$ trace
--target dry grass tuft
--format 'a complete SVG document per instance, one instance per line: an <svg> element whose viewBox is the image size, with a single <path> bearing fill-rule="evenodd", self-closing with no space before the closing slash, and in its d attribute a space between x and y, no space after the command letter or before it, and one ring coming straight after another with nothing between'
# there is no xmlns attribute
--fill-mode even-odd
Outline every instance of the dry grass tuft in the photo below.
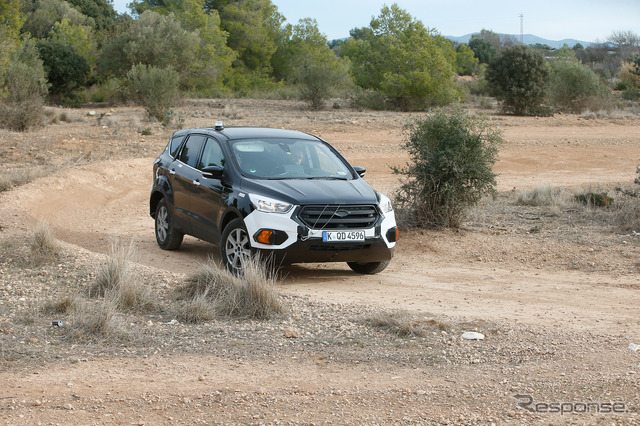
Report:
<svg viewBox="0 0 640 426"><path fill-rule="evenodd" d="M39 221L34 231L30 243L30 252L31 250L30 264L37 265L53 261L60 253L61 249L59 244L55 238L53 231L49 224L42 221Z"/></svg>
<svg viewBox="0 0 640 426"><path fill-rule="evenodd" d="M112 301L118 307L122 309L137 308L144 308L154 305L151 302L151 294L148 288L144 283L135 273L132 267L136 254L135 246L132 241L127 244L116 242L112 244L107 262L99 269L96 279L89 290L89 297L103 297Z"/></svg>
<svg viewBox="0 0 640 426"><path fill-rule="evenodd" d="M46 175L49 171L46 167L38 166L29 166L27 167L22 167L5 169L0 176L0 192L8 191L15 187L24 185L34 180Z"/></svg>
<svg viewBox="0 0 640 426"><path fill-rule="evenodd" d="M78 299L72 310L69 321L70 323L68 330L71 335L76 338L82 340L93 337L104 338L114 338L126 336L125 328L121 320L117 316L117 306L109 299L103 299L96 301L89 301L85 299Z"/></svg>
<svg viewBox="0 0 640 426"><path fill-rule="evenodd" d="M378 312L364 319L364 323L401 337L427 337L435 331L441 331L449 329L449 325L433 318L418 318L414 315L405 311L397 311L393 312Z"/></svg>
<svg viewBox="0 0 640 426"><path fill-rule="evenodd" d="M627 196L617 201L613 210L614 219L615 223L620 230L625 232L632 231L640 234L640 197Z"/></svg>
<svg viewBox="0 0 640 426"><path fill-rule="evenodd" d="M225 316L258 319L266 319L277 313L282 312L282 306L273 287L277 280L276 275L260 258L255 258L246 265L242 276L237 276L225 269L220 267L211 258L183 287L178 290L181 297L188 300L179 315L183 320L193 322L199 320L205 320L210 317L210 312ZM194 312L188 312L190 308L194 308Z"/></svg>
<svg viewBox="0 0 640 426"><path fill-rule="evenodd" d="M184 301L178 306L177 319L183 322L195 324L210 321L216 317L216 312L215 305L207 292L205 292L193 295L192 297Z"/></svg>
<svg viewBox="0 0 640 426"><path fill-rule="evenodd" d="M232 119L240 119L244 118L244 111L239 107L235 105L230 104L226 104L228 105L225 105L222 114L223 116Z"/></svg>
<svg viewBox="0 0 640 426"><path fill-rule="evenodd" d="M518 194L517 204L521 205L543 207L549 207L559 209L566 208L572 204L572 195L564 189L560 187L553 187L549 185L542 185L530 190L523 190Z"/></svg>
<svg viewBox="0 0 640 426"><path fill-rule="evenodd" d="M48 300L41 308L41 312L45 314L57 314L61 315L68 314L72 313L79 303L82 303L79 294L70 294L65 296L60 299L54 300Z"/></svg>

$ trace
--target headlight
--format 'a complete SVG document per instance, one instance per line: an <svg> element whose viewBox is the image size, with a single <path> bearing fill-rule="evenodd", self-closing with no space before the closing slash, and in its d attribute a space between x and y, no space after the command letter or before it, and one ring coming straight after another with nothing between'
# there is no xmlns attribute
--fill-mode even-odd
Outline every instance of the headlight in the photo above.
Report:
<svg viewBox="0 0 640 426"><path fill-rule="evenodd" d="M251 200L256 209L262 212L274 213L283 214L287 213L293 208L292 204L288 203L262 196L254 194L249 194Z"/></svg>
<svg viewBox="0 0 640 426"><path fill-rule="evenodd" d="M383 213L388 213L392 211L393 211L393 209L391 201L388 197L383 194L378 192L377 195L378 195L378 199L379 205Z"/></svg>

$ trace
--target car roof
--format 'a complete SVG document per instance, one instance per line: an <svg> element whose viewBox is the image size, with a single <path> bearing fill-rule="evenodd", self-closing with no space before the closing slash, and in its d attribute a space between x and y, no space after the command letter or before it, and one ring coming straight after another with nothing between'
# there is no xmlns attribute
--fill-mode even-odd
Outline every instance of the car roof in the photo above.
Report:
<svg viewBox="0 0 640 426"><path fill-rule="evenodd" d="M201 133L211 135L220 139L220 135L228 140L247 139L277 138L288 139L321 140L317 137L300 131L260 127L226 127L219 129L212 127L202 127L200 128L193 128L180 130L174 133L174 137L195 133Z"/></svg>

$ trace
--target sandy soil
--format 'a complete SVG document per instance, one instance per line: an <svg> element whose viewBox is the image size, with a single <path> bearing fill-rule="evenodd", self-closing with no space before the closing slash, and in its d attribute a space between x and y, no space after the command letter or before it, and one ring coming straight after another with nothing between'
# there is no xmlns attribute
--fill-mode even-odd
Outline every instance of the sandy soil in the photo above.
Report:
<svg viewBox="0 0 640 426"><path fill-rule="evenodd" d="M0 400L0 420L10 423L112 423L116 424L197 423L439 423L640 422L633 405L638 403L640 355L626 348L628 342L640 343L640 237L606 230L585 230L567 225L560 234L536 236L492 217L489 211L456 231L404 231L389 269L376 276L357 276L342 264L296 265L289 267L277 290L321 302L407 310L419 314L516 324L533 329L557 330L572 336L588 332L598 344L580 356L579 366L570 357L544 359L523 365L443 365L433 368L419 363L402 365L380 361L349 365L287 356L242 363L209 353L145 357L94 357L49 368L7 368L0 370L1 381L7 385L6 400ZM122 160L93 162L65 169L0 195L2 232L27 231L38 219L53 224L58 238L88 252L104 253L113 239L134 240L141 265L181 275L192 273L216 248L188 237L179 252L163 252L156 246L148 206L153 152ZM492 115L491 122L502 129L505 142L495 169L499 173L498 188L503 194L544 184L568 187L608 187L633 181L640 158L640 120L636 117L592 119L561 115L553 118L521 118ZM282 102L233 101L239 117L224 119L228 125L270 125L316 132L334 144L352 164L367 167L367 180L378 189L391 193L398 181L388 165L401 165L408 159L402 149L402 125L410 115L334 110L314 115ZM113 124L103 128L87 118L84 122L52 125L33 133L33 137L53 138L52 145L67 144L69 150L98 152L97 144L128 144L144 142L160 152L171 130L154 127L154 136L144 137L126 129L113 138ZM517 407L514 394L528 392L538 401L625 401L627 414L533 414ZM182 109L188 127L209 124L220 111L220 102L195 101ZM112 110L114 123L141 111L121 108Z"/></svg>

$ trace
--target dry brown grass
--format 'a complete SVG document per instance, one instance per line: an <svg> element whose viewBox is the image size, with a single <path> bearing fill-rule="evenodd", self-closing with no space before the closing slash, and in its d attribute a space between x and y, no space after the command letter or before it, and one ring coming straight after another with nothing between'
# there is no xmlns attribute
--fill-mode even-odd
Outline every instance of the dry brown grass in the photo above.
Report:
<svg viewBox="0 0 640 426"><path fill-rule="evenodd" d="M273 288L277 279L276 274L263 262L259 258L255 258L246 265L242 276L237 276L218 265L211 258L178 292L180 297L188 301L182 306L178 316L185 321L196 322L210 318L212 312L224 316L259 319L267 319L283 310L277 294Z"/></svg>
<svg viewBox="0 0 640 426"><path fill-rule="evenodd" d="M30 249L31 255L29 260L32 265L38 265L50 262L54 260L59 256L61 249L59 244L50 225L43 221L40 221L36 226L30 239Z"/></svg>
<svg viewBox="0 0 640 426"><path fill-rule="evenodd" d="M112 300L107 298L94 301L78 298L72 309L69 318L69 324L65 325L70 335L79 340L84 340L94 338L119 338L127 335L124 325L118 315L118 308Z"/></svg>
<svg viewBox="0 0 640 426"><path fill-rule="evenodd" d="M406 311L399 311L389 312L381 311L365 318L364 323L376 328L381 329L391 334L403 337L427 337L435 331L441 331L449 329L449 325L433 318L420 318Z"/></svg>
<svg viewBox="0 0 640 426"><path fill-rule="evenodd" d="M573 195L568 191L561 187L554 187L550 185L541 185L531 190L522 190L518 195L517 204L527 206L548 207L552 210L558 210L566 208L573 204Z"/></svg>
<svg viewBox="0 0 640 426"><path fill-rule="evenodd" d="M96 278L89 290L89 297L103 297L112 301L118 307L122 309L143 308L153 306L151 293L148 287L136 274L132 266L135 260L136 254L135 246L132 241L127 244L119 242L114 242L111 246L108 259L101 267L98 271Z"/></svg>

